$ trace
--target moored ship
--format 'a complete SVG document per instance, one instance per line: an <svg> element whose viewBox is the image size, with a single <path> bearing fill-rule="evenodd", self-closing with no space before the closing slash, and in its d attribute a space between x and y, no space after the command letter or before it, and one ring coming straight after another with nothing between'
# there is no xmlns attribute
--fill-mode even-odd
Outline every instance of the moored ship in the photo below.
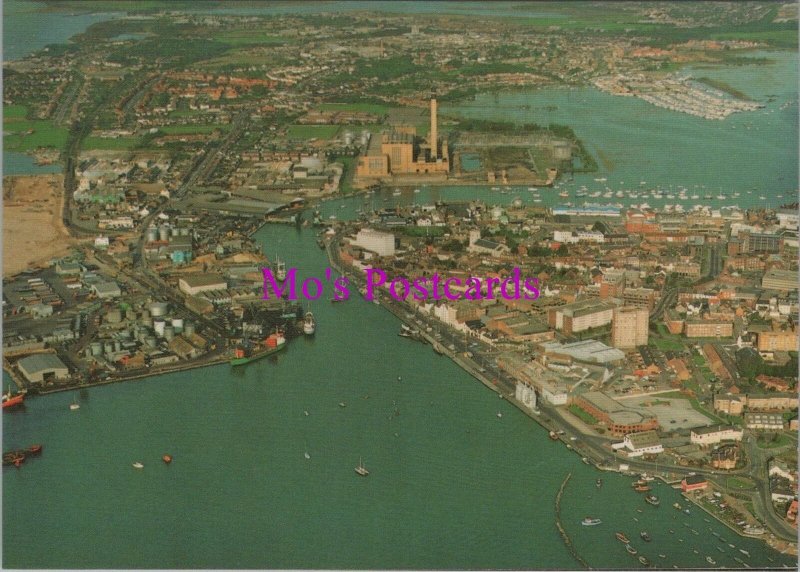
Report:
<svg viewBox="0 0 800 572"><path fill-rule="evenodd" d="M660 501L657 496L650 494L649 494L645 496L645 501L650 504L654 506L658 506L660 503Z"/></svg>
<svg viewBox="0 0 800 572"><path fill-rule="evenodd" d="M23 404L26 393L24 390L13 395L10 385L7 393L2 394L2 407L3 409L17 406Z"/></svg>
<svg viewBox="0 0 800 572"><path fill-rule="evenodd" d="M592 518L587 516L580 522L584 526L593 526L601 524L602 522L600 519L596 518Z"/></svg>
<svg viewBox="0 0 800 572"><path fill-rule="evenodd" d="M631 541L626 537L624 533L620 532L616 532L615 535L618 540L623 543L627 544Z"/></svg>
<svg viewBox="0 0 800 572"><path fill-rule="evenodd" d="M244 365L280 351L286 347L286 340L282 332L278 331L269 336L265 339L262 346L253 347L247 344L238 346L234 351L234 356L230 361L230 365L235 366Z"/></svg>

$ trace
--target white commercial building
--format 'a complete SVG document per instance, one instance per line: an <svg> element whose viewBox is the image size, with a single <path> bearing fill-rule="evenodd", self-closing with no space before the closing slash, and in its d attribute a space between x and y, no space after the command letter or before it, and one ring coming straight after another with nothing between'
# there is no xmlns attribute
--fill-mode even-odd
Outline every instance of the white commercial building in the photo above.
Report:
<svg viewBox="0 0 800 572"><path fill-rule="evenodd" d="M353 244L367 250L375 253L380 256L392 256L395 252L395 239L393 234L378 231L366 228L359 231L356 236L355 240Z"/></svg>
<svg viewBox="0 0 800 572"><path fill-rule="evenodd" d="M603 243L605 239L604 235L598 231L562 231L556 230L553 234L553 241L568 244L575 244L581 242Z"/></svg>
<svg viewBox="0 0 800 572"><path fill-rule="evenodd" d="M612 449L627 449L627 455L630 457L636 457L648 454L657 454L664 451L663 447L657 434L655 431L649 430L625 435L623 442L612 445Z"/></svg>
<svg viewBox="0 0 800 572"><path fill-rule="evenodd" d="M718 443L724 440L728 440L741 441L743 436L743 429L732 426L709 426L711 427L696 428L691 430L690 439L691 443L704 446Z"/></svg>
<svg viewBox="0 0 800 572"><path fill-rule="evenodd" d="M515 389L515 399L532 411L536 409L537 403L536 393L533 386L527 382L518 380Z"/></svg>

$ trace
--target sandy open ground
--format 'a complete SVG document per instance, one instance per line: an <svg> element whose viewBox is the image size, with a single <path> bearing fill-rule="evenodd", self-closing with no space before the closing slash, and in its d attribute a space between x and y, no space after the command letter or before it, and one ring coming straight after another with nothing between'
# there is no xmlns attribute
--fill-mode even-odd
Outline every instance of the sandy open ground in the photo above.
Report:
<svg viewBox="0 0 800 572"><path fill-rule="evenodd" d="M31 176L9 176L3 178L3 277L11 276L29 267L45 264L52 258L67 254L77 241L69 237L61 219L63 183L63 176L59 174L48 174Z"/></svg>

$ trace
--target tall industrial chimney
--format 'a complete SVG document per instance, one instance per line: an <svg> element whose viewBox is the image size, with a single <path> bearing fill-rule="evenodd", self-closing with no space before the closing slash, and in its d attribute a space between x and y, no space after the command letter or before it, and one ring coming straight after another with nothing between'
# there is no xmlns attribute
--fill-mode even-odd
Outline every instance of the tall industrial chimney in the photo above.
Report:
<svg viewBox="0 0 800 572"><path fill-rule="evenodd" d="M438 155L437 151L438 147L437 117L437 102L435 98L431 98L431 103L430 118L431 122L429 139L431 147L431 158L435 160Z"/></svg>

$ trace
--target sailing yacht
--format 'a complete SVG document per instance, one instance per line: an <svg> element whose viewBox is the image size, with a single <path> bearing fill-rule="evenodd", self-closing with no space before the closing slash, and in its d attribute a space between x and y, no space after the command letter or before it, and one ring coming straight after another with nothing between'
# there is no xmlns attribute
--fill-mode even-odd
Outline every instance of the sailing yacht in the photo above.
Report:
<svg viewBox="0 0 800 572"><path fill-rule="evenodd" d="M362 459L360 458L358 467L355 468L355 472L360 476L361 476L365 477L369 475L369 472L363 465Z"/></svg>
<svg viewBox="0 0 800 572"><path fill-rule="evenodd" d="M306 313L303 322L303 331L305 335L312 335L315 333L316 325L313 313L309 309Z"/></svg>
<svg viewBox="0 0 800 572"><path fill-rule="evenodd" d="M282 282L285 280L287 275L285 263L276 257L276 279Z"/></svg>

